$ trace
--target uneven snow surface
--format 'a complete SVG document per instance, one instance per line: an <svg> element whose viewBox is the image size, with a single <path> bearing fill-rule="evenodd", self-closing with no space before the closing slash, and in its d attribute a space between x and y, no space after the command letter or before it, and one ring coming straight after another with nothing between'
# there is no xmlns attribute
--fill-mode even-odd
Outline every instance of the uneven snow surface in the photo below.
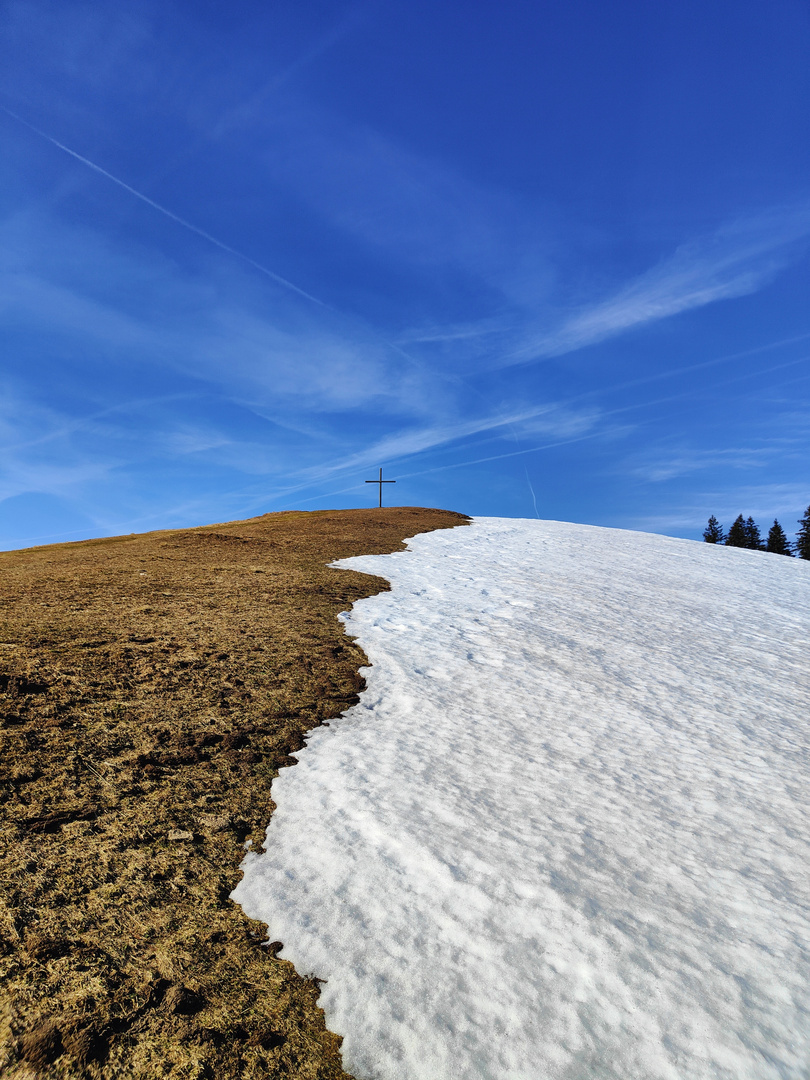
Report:
<svg viewBox="0 0 810 1080"><path fill-rule="evenodd" d="M471 526L420 535L404 553L346 560L341 565L387 577L393 591L357 603L345 622L372 661L361 703L311 737L296 766L283 771L272 787L278 808L267 833L266 852L247 855L244 878L233 895L250 916L263 920L300 972L326 979L321 998L329 1028L344 1035L344 1066L361 1080L473 1080L803 1078L810 1076L810 828L808 821L808 730L810 726L810 562L651 535L551 522L477 518Z"/></svg>

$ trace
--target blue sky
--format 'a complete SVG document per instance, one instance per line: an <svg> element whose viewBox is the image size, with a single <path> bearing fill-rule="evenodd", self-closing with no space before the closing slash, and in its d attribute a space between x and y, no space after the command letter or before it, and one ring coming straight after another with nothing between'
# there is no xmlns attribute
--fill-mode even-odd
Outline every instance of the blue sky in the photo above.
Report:
<svg viewBox="0 0 810 1080"><path fill-rule="evenodd" d="M439 506L475 514L550 518L699 537L711 512L727 525L741 511L766 529L776 515L790 534L810 500L810 10L804 0L616 2L293 2L95 3L21 0L0 4L0 310L0 548L227 520L275 510L374 505L376 489L364 483L383 465L396 504Z"/></svg>

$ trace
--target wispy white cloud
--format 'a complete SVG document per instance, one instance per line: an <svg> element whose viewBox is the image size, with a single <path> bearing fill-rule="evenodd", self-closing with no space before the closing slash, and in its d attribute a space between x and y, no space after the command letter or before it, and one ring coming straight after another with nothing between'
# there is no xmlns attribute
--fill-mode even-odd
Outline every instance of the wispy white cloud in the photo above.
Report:
<svg viewBox="0 0 810 1080"><path fill-rule="evenodd" d="M4 453L0 474L0 499L5 499L28 491L43 492L70 498L77 497L90 486L109 481L115 469L125 463L122 457L74 450L57 459L52 456L34 456L24 453Z"/></svg>
<svg viewBox="0 0 810 1080"><path fill-rule="evenodd" d="M481 318L435 319L404 327L395 339L454 370L488 370L560 356L702 307L755 293L806 251L810 240L810 203L770 207L721 223L712 233L687 239L670 255L631 280L620 280L612 292L583 302L581 282L591 257L588 240L561 209L531 204L518 195L476 185L442 162L413 154L372 129L358 128L313 109L290 104L288 111L269 123L266 134L272 145L272 174L285 179L330 226L385 254L399 270L407 269L440 295L450 271L459 275L456 286L476 298Z"/></svg>
<svg viewBox="0 0 810 1080"><path fill-rule="evenodd" d="M299 307L261 311L253 294L231 273L218 290L160 262L146 265L147 256L113 250L93 237L47 223L59 281L49 281L39 260L29 270L21 250L38 250L18 221L6 237L11 239L0 274L7 312L61 333L79 336L121 356L169 366L207 388L275 422L285 423L294 437L286 446L283 439L271 439L268 446L205 424L177 419L148 435L154 454L212 455L225 466L247 474L276 476L277 490L300 491L336 476L438 450L484 435L521 443L517 449L470 458L468 464L501 459L606 433L614 425L613 414L645 407L639 402L612 410L598 409L590 392L574 399L513 406L470 416L469 400L462 406L444 373L433 375L428 365L403 363L401 354L363 325L332 312L309 312ZM334 455L334 434L320 430L316 416L367 410L373 406L389 416L391 432L380 439L374 426L365 423L344 439L349 452ZM148 305L149 316L111 301L87 274L88 262L99 280L149 282L160 302ZM100 425L114 422L119 405L101 407L83 417L59 418L51 429L55 438L66 439L82 430L100 435ZM650 480L664 480L700 468L699 459L683 453L631 467L630 472ZM70 283L72 265L60 250L81 250L84 281ZM475 325L455 331L462 338L475 335ZM17 475L24 484L35 478L24 470ZM727 266L741 264L727 254Z"/></svg>
<svg viewBox="0 0 810 1080"><path fill-rule="evenodd" d="M443 380L422 364L404 359L403 353L359 319L296 302L274 303L235 268L207 267L207 279L184 271L151 253L118 249L86 230L66 228L55 219L19 217L0 226L0 305L8 326L28 327L28 334L65 336L82 341L84 353L102 352L139 367L166 366L224 394L288 413L292 405L297 413L359 409L373 400L379 409L422 416L436 406L437 395L428 388Z"/></svg>
<svg viewBox="0 0 810 1080"><path fill-rule="evenodd" d="M686 502L677 503L669 513L641 516L621 522L624 527L669 534L701 529L706 525L709 516L713 514L727 528L740 513L754 518L764 537L775 518L779 520L789 537L795 533L798 520L805 510L810 499L807 488L795 483L763 483L704 490L696 493Z"/></svg>
<svg viewBox="0 0 810 1080"><path fill-rule="evenodd" d="M806 250L810 236L810 204L780 208L726 225L709 237L682 245L673 255L631 282L625 284L610 297L579 310L554 329L531 333L518 348L498 360L503 365L528 362L545 357L559 356L679 314L714 303L751 294L771 282L777 273Z"/></svg>
<svg viewBox="0 0 810 1080"><path fill-rule="evenodd" d="M427 327L423 327L402 335L397 340L399 345L419 344L452 343L489 338L494 335L503 335L508 329L505 320L501 319L454 325Z"/></svg>
<svg viewBox="0 0 810 1080"><path fill-rule="evenodd" d="M376 441L354 454L340 459L318 474L323 477L339 472L365 467L375 463L399 461L485 433L498 432L505 438L540 434L564 436L582 432L596 425L598 414L592 410L577 414L570 410L550 404L508 412L502 411L484 416L416 429L405 429Z"/></svg>
<svg viewBox="0 0 810 1080"><path fill-rule="evenodd" d="M302 101L289 99L275 115L265 117L259 127L266 149L265 164L268 175L292 189L325 226L362 251L385 272L392 268L399 281L407 277L408 290L401 290L403 326L408 341L420 336L437 340L460 334L479 336L482 330L469 319L466 326L446 325L438 299L451 293L465 293L488 312L485 320L529 303L536 313L557 274L553 256L563 245L560 209L533 203L517 192L482 184L454 169L449 162L417 152L380 131ZM408 291L418 295L420 312L434 310L438 320L410 334Z"/></svg>
<svg viewBox="0 0 810 1080"><path fill-rule="evenodd" d="M300 77L302 73L342 41L363 19L360 5L352 5L343 11L332 25L316 37L296 56L284 63L259 85L249 90L235 105L223 106L222 100L212 100L206 95L204 100L195 99L191 104L192 114L190 118L200 133L188 140L172 157L153 172L149 179L150 184L170 174L196 155L207 144L217 142L241 129L252 132L268 110L271 101L281 90ZM225 81L229 87L235 82L230 71Z"/></svg>
<svg viewBox="0 0 810 1080"><path fill-rule="evenodd" d="M500 453L475 457L434 466L421 470L402 474L403 479L475 466L529 455L598 438L610 443L625 436L633 429L628 426L613 425L610 429L601 427L596 430L569 438L562 439Z"/></svg>
<svg viewBox="0 0 810 1080"><path fill-rule="evenodd" d="M87 0L75 0L69 7L55 0L9 0L3 4L3 23L4 37L19 59L19 65L9 64L0 72L0 87L9 98L21 94L20 66L32 78L24 80L23 97L44 98L51 104L51 86L43 74L55 73L60 82L75 81L86 86L114 87L125 70L130 87L139 89L149 69L154 67L147 50L155 45L154 26L146 4L134 5L121 4L107 10ZM63 98L58 104L61 108L70 107L71 102Z"/></svg>
<svg viewBox="0 0 810 1080"><path fill-rule="evenodd" d="M45 218L34 221L24 215L1 225L0 292L7 328L21 330L25 348L35 347L38 356L80 353L87 376L63 398L48 396L48 379L27 383L23 363L15 362L20 382L13 409L0 417L4 450L5 495L32 489L68 496L73 480L96 483L135 462L204 459L236 476L273 476L273 489L310 484L314 474L327 475L385 457L421 451L538 414L536 409L462 422L454 397L458 388L422 364L409 362L400 351L357 320L294 303L276 306L232 268L204 281L143 250L125 251L92 234ZM212 423L198 417L207 396L220 414L229 404L269 423L251 433L238 418ZM394 432L382 443L373 433L386 429ZM88 455L97 464L92 476L86 471ZM60 458L59 466L51 468L46 459Z"/></svg>
<svg viewBox="0 0 810 1080"><path fill-rule="evenodd" d="M778 452L777 448L770 446L741 447L707 450L681 449L665 453L657 452L648 459L640 463L630 465L626 470L629 475L654 483L667 481L709 469L762 469L772 464Z"/></svg>
<svg viewBox="0 0 810 1080"><path fill-rule="evenodd" d="M256 171L290 192L311 214L307 227L351 243L345 250L367 269L357 294L377 288L375 273L408 276L403 305L418 295L408 311L382 314L378 328L354 314L340 313L204 230L145 194L140 178L133 187L95 163L106 159L93 149L90 159L41 131L54 148L154 210L170 233L176 224L208 241L210 251L193 239L181 265L159 255L159 242L150 250L60 224L55 211L6 230L0 284L8 314L31 331L80 342L99 364L143 373L171 372L190 392L213 397L273 422L280 431L240 431L240 422L213 424L184 406L161 416L158 395L152 420L133 424L143 443L137 450L162 462L193 459L230 470L247 492L255 476L273 477L262 495L316 488L391 461L412 469L418 456L444 452L421 473L497 461L587 439L622 436L615 414L652 406L627 393L608 409L606 396L689 369L590 383L581 396L550 402L541 373L491 374L495 394L470 384L470 375L569 353L695 309L760 290L803 249L810 234L809 207L782 208L722 227L708 237L694 239L632 281L622 280L589 301L577 276L588 245L562 220L516 195L490 190L375 133L285 96L278 110L261 110L262 95L289 81L283 72L212 123L208 99L190 128L228 147L233 133L254 141ZM109 390L84 378L84 400L5 435L28 439L28 456L18 462L15 483L38 483L65 492L86 465L80 436L97 440L93 453L107 477L134 460ZM629 467L628 475L658 482L708 467L686 450ZM63 473L41 471L33 444L48 442L63 451ZM759 467L755 457L737 459L736 467ZM559 258L562 234L571 242L568 254ZM332 41L328 33L311 55Z"/></svg>

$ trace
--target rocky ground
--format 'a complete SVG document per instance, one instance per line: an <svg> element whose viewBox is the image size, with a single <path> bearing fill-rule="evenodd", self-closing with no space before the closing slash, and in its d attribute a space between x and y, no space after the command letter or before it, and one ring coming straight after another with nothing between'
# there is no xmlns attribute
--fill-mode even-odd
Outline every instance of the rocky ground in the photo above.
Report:
<svg viewBox="0 0 810 1080"><path fill-rule="evenodd" d="M279 514L204 528L95 540L0 554L0 805L2 900L0 911L0 1073L9 1078L267 1077L342 1078L339 1037L325 1029L316 973L297 972L265 940L264 927L247 919L230 899L247 839L260 846L273 808L269 786L280 768L293 764L309 730L353 705L363 684L357 668L368 661L335 617L357 599L388 587L380 578L327 568L337 558L398 550L405 536L467 522L445 510L402 509Z"/></svg>

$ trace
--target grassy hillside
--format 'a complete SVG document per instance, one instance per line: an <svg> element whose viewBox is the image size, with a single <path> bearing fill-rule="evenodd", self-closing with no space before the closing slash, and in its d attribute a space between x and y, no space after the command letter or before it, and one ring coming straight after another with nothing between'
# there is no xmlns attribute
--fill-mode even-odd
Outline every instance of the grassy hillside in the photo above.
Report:
<svg viewBox="0 0 810 1080"><path fill-rule="evenodd" d="M335 616L359 598L388 587L380 578L326 568L336 558L398 550L404 537L468 520L449 511L402 509L276 514L224 525L74 543L0 554L0 756L3 900L0 915L0 1070L5 1077L342 1077L338 1037L325 1030L315 977L297 973L264 944L264 926L250 922L229 899L247 839L259 846L273 808L269 784L303 744L306 732L355 703L365 656L345 635Z"/></svg>

